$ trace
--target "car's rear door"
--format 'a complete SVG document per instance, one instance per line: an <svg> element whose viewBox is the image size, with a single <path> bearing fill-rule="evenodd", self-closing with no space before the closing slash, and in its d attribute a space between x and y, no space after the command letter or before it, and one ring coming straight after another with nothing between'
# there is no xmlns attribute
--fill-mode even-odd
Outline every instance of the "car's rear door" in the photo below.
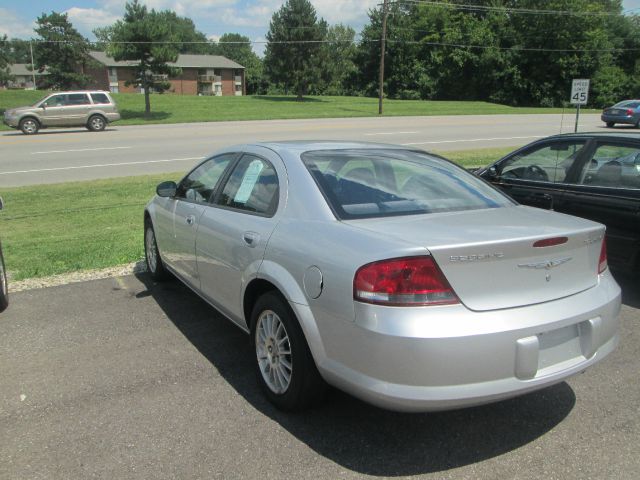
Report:
<svg viewBox="0 0 640 480"><path fill-rule="evenodd" d="M632 266L638 262L638 250L640 246L640 139L626 138L606 138L595 141L588 156L581 161L580 168L575 170L574 175L566 186L562 212L600 222L607 226L608 252L612 264Z"/></svg>
<svg viewBox="0 0 640 480"><path fill-rule="evenodd" d="M562 202L564 187L567 176L571 174L576 162L584 153L588 146L588 140L584 138L571 138L569 139L551 139L547 141L538 142L514 153L495 165L495 175L491 178L486 171L485 177L521 204L548 209L556 209Z"/></svg>
<svg viewBox="0 0 640 480"><path fill-rule="evenodd" d="M91 101L86 93L71 93L67 95L67 100L66 104L63 108L63 118L61 121L60 125L65 126L76 126L86 124L88 113L92 106Z"/></svg>
<svg viewBox="0 0 640 480"><path fill-rule="evenodd" d="M243 287L257 272L262 261L267 243L278 221L278 206L284 204L284 195L280 190L287 176L281 159L271 151L258 153L246 153L237 161L225 182L216 195L215 206L206 208L200 220L196 241L196 253L202 293L233 320L242 325L243 318L240 296Z"/></svg>

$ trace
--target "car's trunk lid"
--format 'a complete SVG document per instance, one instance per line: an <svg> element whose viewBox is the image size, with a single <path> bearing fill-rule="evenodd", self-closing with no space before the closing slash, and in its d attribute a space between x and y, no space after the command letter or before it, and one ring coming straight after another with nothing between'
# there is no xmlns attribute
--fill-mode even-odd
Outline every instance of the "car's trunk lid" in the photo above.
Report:
<svg viewBox="0 0 640 480"><path fill-rule="evenodd" d="M351 225L385 234L428 249L463 304L473 310L488 310L508 308L550 301L583 291L595 285L597 281L599 256L604 230L602 225L587 220L529 207L516 206L502 208L451 213L369 219L346 222ZM545 247L534 247L534 242L559 238L559 244Z"/></svg>

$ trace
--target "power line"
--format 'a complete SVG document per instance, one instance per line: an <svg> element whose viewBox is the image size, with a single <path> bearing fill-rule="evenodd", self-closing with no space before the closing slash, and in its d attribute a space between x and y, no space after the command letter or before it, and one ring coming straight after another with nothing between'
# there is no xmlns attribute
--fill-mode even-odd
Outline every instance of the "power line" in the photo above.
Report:
<svg viewBox="0 0 640 480"><path fill-rule="evenodd" d="M392 43L396 43L422 45L437 46L472 49L485 49L506 50L515 51L538 52L554 52L577 53L604 53L640 51L640 48L619 48L597 49L556 49L552 48L522 47L517 46L509 47L504 47L489 45L461 44L457 43L419 41L392 40L388 39L387 42Z"/></svg>
<svg viewBox="0 0 640 480"><path fill-rule="evenodd" d="M415 45L422 45L474 49L487 49L521 51L534 52L552 52L585 53L629 52L640 51L640 48L613 48L573 49L534 47L525 47L517 46L505 47L494 45L486 45L442 42L415 40L401 40L387 39L388 43ZM270 44L344 44L371 43L379 43L380 39L363 39L357 40L312 40L266 41L226 42L204 41L191 41L187 42L173 41L149 41L121 42L86 42L90 44L101 44L105 43L116 44L175 44L179 45L200 44L206 44L214 46L222 44L237 45ZM33 41L37 43L62 44L74 44L80 42L74 41L59 41L34 39Z"/></svg>
<svg viewBox="0 0 640 480"><path fill-rule="evenodd" d="M564 10L534 9L525 8L506 7L450 3L446 2L429 0L396 0L392 3L399 4L406 3L415 4L437 6L453 9L461 10L493 12L509 13L533 15L546 15L569 16L620 16L624 13L604 12L592 12L586 11Z"/></svg>

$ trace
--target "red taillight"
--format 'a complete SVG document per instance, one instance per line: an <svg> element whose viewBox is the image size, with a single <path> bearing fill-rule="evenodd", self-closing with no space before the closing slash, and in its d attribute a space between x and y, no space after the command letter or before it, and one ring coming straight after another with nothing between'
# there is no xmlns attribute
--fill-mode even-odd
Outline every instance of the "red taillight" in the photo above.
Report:
<svg viewBox="0 0 640 480"><path fill-rule="evenodd" d="M432 257L428 256L391 259L372 263L362 266L356 273L354 279L354 299L363 302L378 304L398 306L425 305L439 305L460 303L454 292Z"/></svg>
<svg viewBox="0 0 640 480"><path fill-rule="evenodd" d="M631 109L627 109L626 111L626 115L628 116L632 116L634 113L635 112Z"/></svg>
<svg viewBox="0 0 640 480"><path fill-rule="evenodd" d="M568 237L553 237L555 238L551 238L540 240L534 242L533 247L537 248L554 246L563 244L567 242L568 241Z"/></svg>
<svg viewBox="0 0 640 480"><path fill-rule="evenodd" d="M604 272L608 267L607 255L606 246L606 240L607 239L603 238L602 243L598 266L598 274L600 274Z"/></svg>

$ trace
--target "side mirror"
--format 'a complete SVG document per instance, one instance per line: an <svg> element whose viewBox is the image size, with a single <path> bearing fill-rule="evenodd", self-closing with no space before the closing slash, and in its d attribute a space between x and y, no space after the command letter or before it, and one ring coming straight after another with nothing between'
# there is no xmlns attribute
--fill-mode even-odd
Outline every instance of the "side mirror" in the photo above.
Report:
<svg viewBox="0 0 640 480"><path fill-rule="evenodd" d="M173 181L166 181L159 184L156 188L156 192L158 196L167 198L168 197L175 197L177 190L177 184Z"/></svg>
<svg viewBox="0 0 640 480"><path fill-rule="evenodd" d="M496 166L492 166L486 170L483 175L487 180L492 181L498 180L499 176Z"/></svg>

